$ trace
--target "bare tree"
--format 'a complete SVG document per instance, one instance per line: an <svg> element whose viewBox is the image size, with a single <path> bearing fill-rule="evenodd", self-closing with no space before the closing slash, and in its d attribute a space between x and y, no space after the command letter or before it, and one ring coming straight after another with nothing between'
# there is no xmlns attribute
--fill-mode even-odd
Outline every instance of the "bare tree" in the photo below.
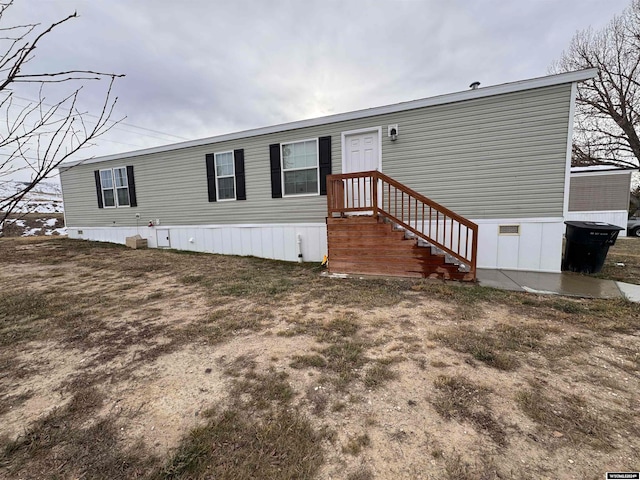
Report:
<svg viewBox="0 0 640 480"><path fill-rule="evenodd" d="M628 211L630 216L640 216L640 187L636 187L631 190L630 194L629 203L629 207Z"/></svg>
<svg viewBox="0 0 640 480"><path fill-rule="evenodd" d="M62 163L80 150L92 145L92 141L105 133L119 121L110 120L117 100L112 95L112 89L115 79L124 75L87 70L45 71L30 71L29 64L35 56L36 49L50 33L63 24L78 17L76 12L44 28L39 24L4 26L7 10L13 5L12 1L0 2L0 180L9 178L22 170L29 170L30 181L24 183L20 189L6 198L0 198L0 237L5 219L24 201L28 193ZM79 95L85 82L107 79L108 85L100 110L93 115L79 109L78 103ZM73 85L70 90L53 101L47 99L44 92L54 84L68 84ZM32 101L15 95L14 90L19 85L36 87L38 99ZM27 105L21 104L16 99L27 101Z"/></svg>
<svg viewBox="0 0 640 480"><path fill-rule="evenodd" d="M595 31L590 28L576 34L558 62L552 66L552 71L556 73L596 67L599 71L594 79L579 83L577 88L575 128L572 160L574 165L604 164L636 168L640 167L640 139L639 135L640 115L640 0L633 0L632 5L601 30Z"/></svg>

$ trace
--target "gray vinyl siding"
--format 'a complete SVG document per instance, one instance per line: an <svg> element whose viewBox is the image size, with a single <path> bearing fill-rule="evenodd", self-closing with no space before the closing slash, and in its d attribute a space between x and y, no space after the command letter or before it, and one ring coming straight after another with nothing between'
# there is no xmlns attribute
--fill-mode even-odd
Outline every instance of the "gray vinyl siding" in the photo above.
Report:
<svg viewBox="0 0 640 480"><path fill-rule="evenodd" d="M109 226L136 226L135 214L139 212L141 225L158 217L163 225L290 223L323 222L326 216L326 196L312 196L271 199L269 144L332 136L332 172L342 172L341 132L382 126L382 171L392 177L451 209L470 218L562 217L566 153L570 103L570 84L565 84L340 122L279 132L207 145L77 166L61 172L67 224L72 227ZM244 148L247 201L207 202L205 154ZM93 170L127 165L134 166L138 208L98 209ZM398 123L399 133L396 143L387 138L387 125Z"/></svg>
<svg viewBox="0 0 640 480"><path fill-rule="evenodd" d="M571 177L569 200L569 211L598 211L627 210L629 206L630 183L631 173L627 174L595 175L586 175L582 176L578 175Z"/></svg>
<svg viewBox="0 0 640 480"><path fill-rule="evenodd" d="M402 149L387 148L383 148L383 172L457 212L471 218L562 217L562 212L570 102L570 84L466 102L453 106L444 105L430 108L428 119L407 124L406 119L401 121L398 143L410 140L412 144Z"/></svg>

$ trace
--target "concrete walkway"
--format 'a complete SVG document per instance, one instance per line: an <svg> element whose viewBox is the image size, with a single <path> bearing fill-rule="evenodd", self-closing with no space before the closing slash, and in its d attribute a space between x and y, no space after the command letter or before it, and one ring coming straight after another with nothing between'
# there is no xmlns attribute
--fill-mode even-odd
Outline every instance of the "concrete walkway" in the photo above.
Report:
<svg viewBox="0 0 640 480"><path fill-rule="evenodd" d="M477 276L480 285L502 289L542 294L554 294L590 298L625 298L631 301L640 303L640 285L632 284L568 273L548 273L502 270L486 269L478 269Z"/></svg>

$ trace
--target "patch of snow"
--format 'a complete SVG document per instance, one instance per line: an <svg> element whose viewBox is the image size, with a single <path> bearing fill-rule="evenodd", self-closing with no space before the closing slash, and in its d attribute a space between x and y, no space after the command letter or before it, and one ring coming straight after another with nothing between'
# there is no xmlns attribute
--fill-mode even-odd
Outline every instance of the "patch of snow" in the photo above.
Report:
<svg viewBox="0 0 640 480"><path fill-rule="evenodd" d="M57 221L57 219L55 218L50 218L43 222L43 225L47 227L53 227L56 225Z"/></svg>
<svg viewBox="0 0 640 480"><path fill-rule="evenodd" d="M59 184L50 182L42 182L37 185L26 195L24 200L18 203L14 211L16 213L61 213L64 211L63 206L61 188ZM12 181L0 181L0 201L10 197L24 188L27 184L26 182Z"/></svg>
<svg viewBox="0 0 640 480"><path fill-rule="evenodd" d="M49 229L45 230L45 234L46 236L57 235L67 235L67 228L65 227L61 227L63 228Z"/></svg>
<svg viewBox="0 0 640 480"><path fill-rule="evenodd" d="M38 234L42 229L40 228L30 228L32 229L25 230L23 234L22 235L23 237L34 236Z"/></svg>
<svg viewBox="0 0 640 480"><path fill-rule="evenodd" d="M25 220L19 219L7 219L6 222L8 224L14 224L19 227L25 227L26 225L26 224Z"/></svg>

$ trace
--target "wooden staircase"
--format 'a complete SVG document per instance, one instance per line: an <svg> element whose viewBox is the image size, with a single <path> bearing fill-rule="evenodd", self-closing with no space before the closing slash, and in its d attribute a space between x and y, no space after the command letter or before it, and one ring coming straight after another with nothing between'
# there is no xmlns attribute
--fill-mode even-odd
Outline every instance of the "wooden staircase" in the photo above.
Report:
<svg viewBox="0 0 640 480"><path fill-rule="evenodd" d="M413 277L426 277L461 280L473 280L472 274L453 261L448 261L444 253L432 253L432 245L419 245L417 237L408 237L405 231L394 228L392 224L370 216L349 216L340 218L327 218L329 258L329 271L334 273L381 274L390 276Z"/></svg>
<svg viewBox="0 0 640 480"><path fill-rule="evenodd" d="M328 215L327 219L329 272L334 273L365 274L411 277L424 277L472 281L476 279L477 225L379 172L375 171L327 176Z"/></svg>

